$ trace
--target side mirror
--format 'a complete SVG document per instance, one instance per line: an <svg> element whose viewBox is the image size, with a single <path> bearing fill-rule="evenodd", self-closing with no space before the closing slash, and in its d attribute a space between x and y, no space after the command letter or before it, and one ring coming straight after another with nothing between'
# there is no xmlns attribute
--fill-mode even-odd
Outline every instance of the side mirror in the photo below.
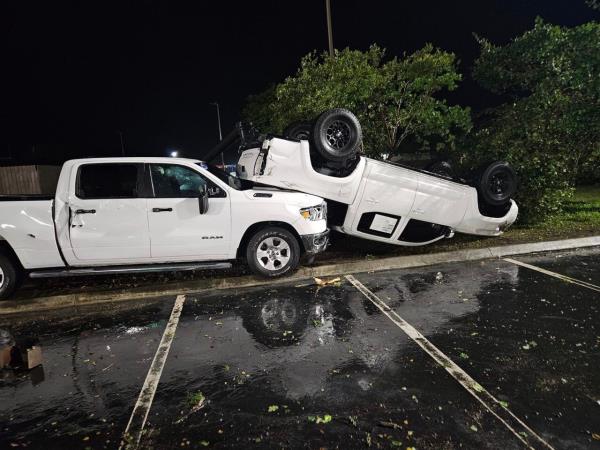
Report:
<svg viewBox="0 0 600 450"><path fill-rule="evenodd" d="M208 193L206 189L202 189L200 193L198 198L199 204L199 213L202 215L207 213L209 208L209 204Z"/></svg>

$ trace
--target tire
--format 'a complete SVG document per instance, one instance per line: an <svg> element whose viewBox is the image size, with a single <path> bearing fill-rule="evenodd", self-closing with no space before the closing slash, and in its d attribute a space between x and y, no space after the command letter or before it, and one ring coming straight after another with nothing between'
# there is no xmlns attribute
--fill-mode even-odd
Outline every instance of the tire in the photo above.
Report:
<svg viewBox="0 0 600 450"><path fill-rule="evenodd" d="M360 123L354 114L345 109L338 108L325 111L317 118L312 131L312 140L317 151L321 157L327 161L336 162L343 162L348 160L354 156L358 152L360 144L362 140L362 131Z"/></svg>
<svg viewBox="0 0 600 450"><path fill-rule="evenodd" d="M480 196L484 203L491 206L501 206L507 204L516 191L518 182L517 177L514 171L507 162L502 161L498 161L489 165L482 171L477 188Z"/></svg>
<svg viewBox="0 0 600 450"><path fill-rule="evenodd" d="M295 269L298 265L300 257L300 246L298 241L295 236L285 229L277 227L270 227L258 231L251 237L246 250L246 259L249 266L253 273L266 277L279 277Z"/></svg>
<svg viewBox="0 0 600 450"><path fill-rule="evenodd" d="M285 137L293 139L304 140L309 140L311 136L312 124L308 122L296 121L287 126L283 133Z"/></svg>
<svg viewBox="0 0 600 450"><path fill-rule="evenodd" d="M3 254L0 254L0 300L4 300L10 297L19 285L20 275L18 267L11 258Z"/></svg>
<svg viewBox="0 0 600 450"><path fill-rule="evenodd" d="M434 161L424 168L425 170L434 174L439 175L443 177L450 178L455 178L455 174L454 170L452 166L449 162L445 161Z"/></svg>

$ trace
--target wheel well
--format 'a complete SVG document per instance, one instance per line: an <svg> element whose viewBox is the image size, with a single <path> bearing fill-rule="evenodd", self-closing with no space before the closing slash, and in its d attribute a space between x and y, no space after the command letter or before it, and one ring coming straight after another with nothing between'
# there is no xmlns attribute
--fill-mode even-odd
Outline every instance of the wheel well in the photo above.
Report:
<svg viewBox="0 0 600 450"><path fill-rule="evenodd" d="M284 222L270 221L262 222L256 223L252 225L247 229L242 238L238 247L236 254L237 258L241 258L245 256L245 251L249 241L254 233L261 229L274 226L282 228L288 231L295 237L299 244L302 253L306 252L301 238L297 231L290 225Z"/></svg>
<svg viewBox="0 0 600 450"><path fill-rule="evenodd" d="M16 267L22 271L25 271L18 257L13 249L9 243L0 236L0 253L9 257L15 263Z"/></svg>

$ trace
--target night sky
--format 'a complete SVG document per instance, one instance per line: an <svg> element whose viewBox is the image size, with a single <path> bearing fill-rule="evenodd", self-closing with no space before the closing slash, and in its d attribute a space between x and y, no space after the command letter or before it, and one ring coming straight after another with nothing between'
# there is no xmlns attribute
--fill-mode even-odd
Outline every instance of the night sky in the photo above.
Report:
<svg viewBox="0 0 600 450"><path fill-rule="evenodd" d="M295 72L300 58L313 49L326 50L327 42L324 0L284 1L226 1L162 2L145 0L136 2L78 1L11 2L0 11L2 34L2 120L5 130L0 136L0 162L60 163L69 158L89 156L116 156L121 154L119 131L123 133L127 155L165 155L169 149L179 149L184 156L199 157L218 141L216 110L209 102L220 102L224 134L231 129L248 94L255 93ZM467 76L478 49L472 35L473 31L500 44L532 27L537 15L554 24L575 25L598 18L598 14L586 6L583 0L524 0L402 1L332 0L334 47L364 49L374 42L388 49L389 56L417 50L427 42L456 53ZM495 102L467 78L460 90L449 99L479 109Z"/></svg>

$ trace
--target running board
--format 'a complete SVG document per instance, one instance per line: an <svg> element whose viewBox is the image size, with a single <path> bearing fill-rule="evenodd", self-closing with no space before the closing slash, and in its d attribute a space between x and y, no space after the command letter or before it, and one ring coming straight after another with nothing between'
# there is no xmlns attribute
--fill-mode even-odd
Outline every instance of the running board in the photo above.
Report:
<svg viewBox="0 0 600 450"><path fill-rule="evenodd" d="M142 265L132 266L94 267L83 268L61 269L57 269L33 271L28 274L30 278L48 278L61 277L84 276L121 274L162 272L173 271L215 270L219 270L230 269L233 265L229 262L217 262L213 263L189 263Z"/></svg>

